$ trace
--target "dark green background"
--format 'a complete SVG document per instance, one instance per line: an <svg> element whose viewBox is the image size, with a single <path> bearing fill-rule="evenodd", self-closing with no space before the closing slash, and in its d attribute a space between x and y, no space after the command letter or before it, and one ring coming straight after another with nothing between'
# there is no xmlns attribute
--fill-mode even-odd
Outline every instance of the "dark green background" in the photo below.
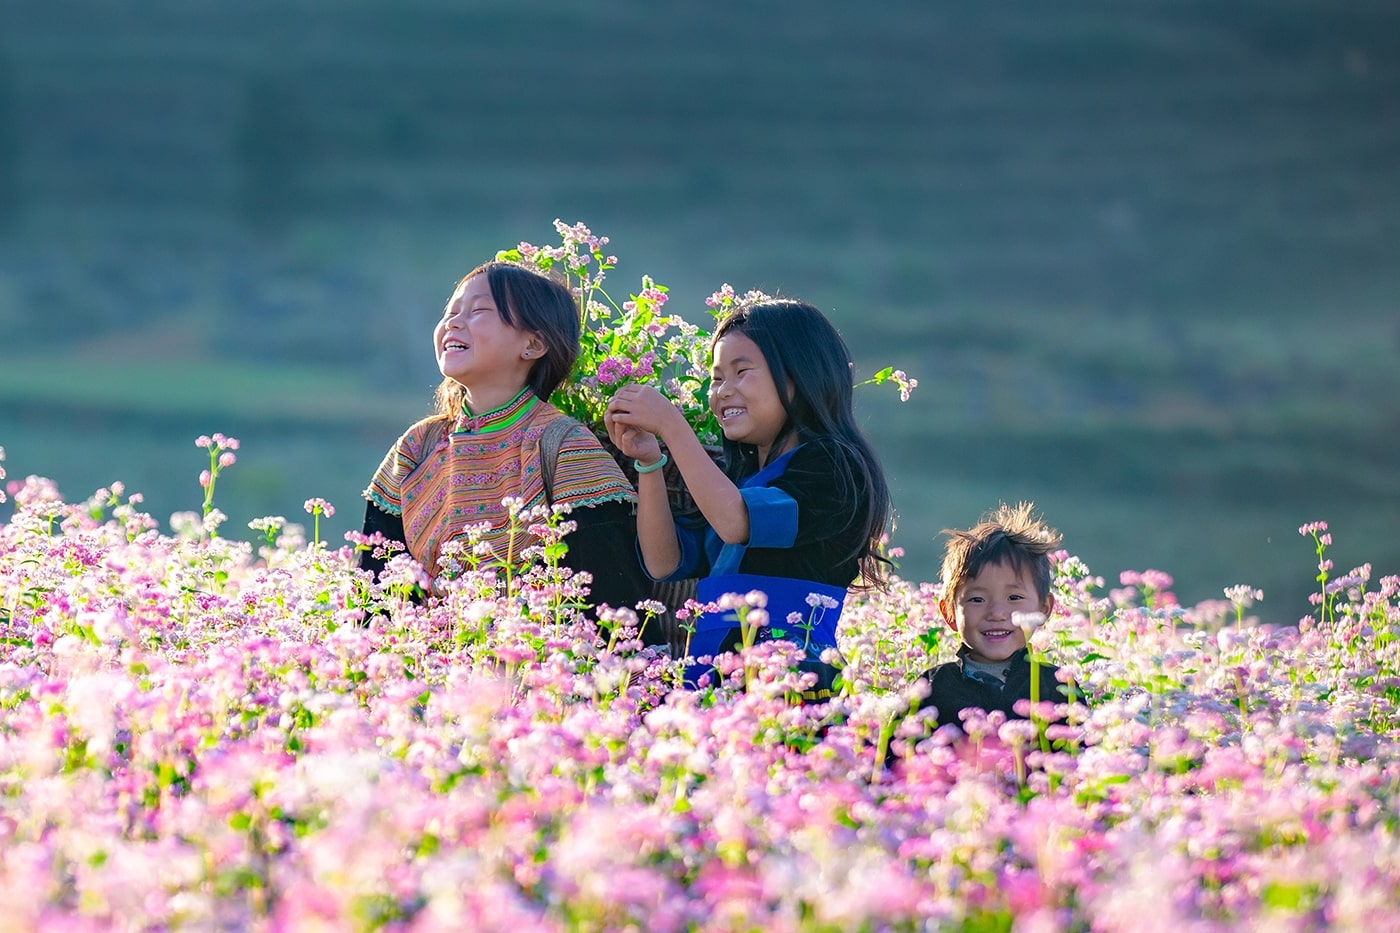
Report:
<svg viewBox="0 0 1400 933"><path fill-rule="evenodd" d="M1263 587L1276 622L1303 612L1314 561L1296 526L1321 517L1333 523L1338 571L1370 559L1380 574L1400 571L1396 524L1400 462L1400 270L1400 7L1363 0L1146 2L633 3L308 2L4 2L0 31L0 439L10 476L52 476L71 500L120 478L160 517L200 505L198 434L225 431L245 444L217 491L231 534L264 513L303 519L302 500L322 495L336 504L332 542L360 519L358 492L397 433L426 409L435 374L427 334L457 276L501 246L550 240L555 216L611 236L622 290L647 272L673 288L674 307L701 321L704 296L724 282L803 296L831 313L866 373L894 363L922 381L906 406L884 387L860 390L861 417L885 458L898 508L906 577L934 578L943 526L968 524L999 499L1033 498L1099 574L1151 567L1172 571L1187 602L1241 582Z"/></svg>

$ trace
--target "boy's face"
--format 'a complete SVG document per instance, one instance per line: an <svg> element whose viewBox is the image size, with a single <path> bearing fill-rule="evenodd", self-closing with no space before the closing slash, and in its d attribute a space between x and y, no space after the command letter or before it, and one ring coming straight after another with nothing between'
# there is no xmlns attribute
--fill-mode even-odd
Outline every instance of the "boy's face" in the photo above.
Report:
<svg viewBox="0 0 1400 933"><path fill-rule="evenodd" d="M939 605L945 622L959 634L972 660L983 663L1003 662L1026 645L1026 635L1013 621L1013 613L1041 612L1048 616L1054 607L1053 597L1048 595L1042 600L1038 597L1029 566L1017 573L1009 563L986 564L977 575L969 579L952 596L945 596Z"/></svg>

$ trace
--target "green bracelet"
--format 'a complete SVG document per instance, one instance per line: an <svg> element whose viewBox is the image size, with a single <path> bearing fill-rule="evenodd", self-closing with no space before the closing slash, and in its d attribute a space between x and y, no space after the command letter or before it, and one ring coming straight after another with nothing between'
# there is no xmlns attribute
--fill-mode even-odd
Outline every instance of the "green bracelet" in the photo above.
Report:
<svg viewBox="0 0 1400 933"><path fill-rule="evenodd" d="M634 460L633 464L636 471L640 474L651 473L664 467L667 463L669 458L667 454L663 452L659 460L649 465L643 465L640 461Z"/></svg>

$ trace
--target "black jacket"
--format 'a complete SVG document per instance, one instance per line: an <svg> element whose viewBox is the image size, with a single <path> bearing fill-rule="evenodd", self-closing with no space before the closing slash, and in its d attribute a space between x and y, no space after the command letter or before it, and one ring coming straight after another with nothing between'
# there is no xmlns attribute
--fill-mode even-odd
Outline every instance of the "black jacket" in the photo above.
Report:
<svg viewBox="0 0 1400 933"><path fill-rule="evenodd" d="M999 710L1011 718L1024 718L1013 711L1016 700L1030 699L1031 667L1027 650L1023 648L1012 656L1004 685L988 684L970 678L964 673L963 662L967 648L959 648L957 660L945 663L927 673L932 688L929 695L918 708L937 707L939 726L951 724L961 726L960 710L971 708L979 708L988 712ZM1038 666L1040 702L1064 702L1064 687L1056 678L1057 667L1043 663Z"/></svg>

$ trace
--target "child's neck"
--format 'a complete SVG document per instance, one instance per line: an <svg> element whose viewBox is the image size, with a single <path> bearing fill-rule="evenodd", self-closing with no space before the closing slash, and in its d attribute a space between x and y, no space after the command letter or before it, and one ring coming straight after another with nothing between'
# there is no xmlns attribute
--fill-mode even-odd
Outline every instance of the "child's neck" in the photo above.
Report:
<svg viewBox="0 0 1400 933"><path fill-rule="evenodd" d="M799 444L795 432L775 444L768 447L757 447L756 450L759 469L763 469L772 461L793 449Z"/></svg>
<svg viewBox="0 0 1400 933"><path fill-rule="evenodd" d="M526 389L526 385L506 384L498 385L480 385L468 386L463 383L463 398L467 412L473 415L485 414L507 406L517 398Z"/></svg>

